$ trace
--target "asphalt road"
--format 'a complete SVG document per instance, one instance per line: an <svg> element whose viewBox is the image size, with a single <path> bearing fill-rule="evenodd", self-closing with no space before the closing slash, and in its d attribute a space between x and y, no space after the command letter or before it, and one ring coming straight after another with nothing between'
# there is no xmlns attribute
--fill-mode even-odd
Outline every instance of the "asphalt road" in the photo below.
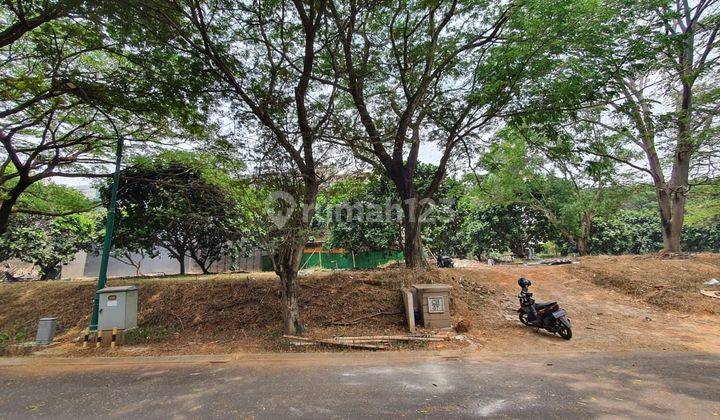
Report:
<svg viewBox="0 0 720 420"><path fill-rule="evenodd" d="M584 418L611 417L720 419L720 355L692 353L632 353L529 356L530 361L518 355L492 357L374 353L357 354L319 354L290 357L251 357L217 363L202 361L175 363L156 361L115 362L106 366L99 364L48 364L41 361L23 362L25 366L10 366L0 359L0 418L78 418L97 417L122 418L372 418L470 418L485 417L508 418Z"/></svg>

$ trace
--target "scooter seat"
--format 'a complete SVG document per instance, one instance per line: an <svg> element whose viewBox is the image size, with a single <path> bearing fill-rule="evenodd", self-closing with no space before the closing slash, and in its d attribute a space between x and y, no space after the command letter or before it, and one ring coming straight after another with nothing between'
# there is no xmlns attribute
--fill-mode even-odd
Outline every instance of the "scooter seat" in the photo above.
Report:
<svg viewBox="0 0 720 420"><path fill-rule="evenodd" d="M536 309L542 309L547 308L553 306L557 304L557 302L543 302L539 303L536 303Z"/></svg>

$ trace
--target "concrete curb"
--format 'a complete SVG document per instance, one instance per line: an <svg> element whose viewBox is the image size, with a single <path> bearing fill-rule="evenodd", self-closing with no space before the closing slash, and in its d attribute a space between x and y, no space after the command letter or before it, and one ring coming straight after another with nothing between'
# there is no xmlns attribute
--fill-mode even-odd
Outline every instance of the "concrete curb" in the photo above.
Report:
<svg viewBox="0 0 720 420"><path fill-rule="evenodd" d="M76 357L70 358L33 356L0 358L0 368L25 367L97 367L159 365L225 364L242 365L270 364L281 366L297 366L317 364L332 365L364 365L390 361L399 365L421 361L445 361L456 360L479 361L497 361L521 356L539 360L560 356L579 356L598 353L611 354L641 354L695 353L699 352L627 351L608 352L604 351L561 351L545 354L530 354L522 352L489 353L473 351L455 350L436 350L432 351L354 352L272 353L239 353L212 355L139 356L97 357ZM704 353L711 355L715 353Z"/></svg>
<svg viewBox="0 0 720 420"><path fill-rule="evenodd" d="M248 364L257 363L300 364L315 362L320 362L350 364L364 364L391 360L399 363L427 359L455 359L469 356L473 353L464 352L460 350L441 350L439 351L405 351L383 352L349 352L345 353L333 352L291 353L241 353L210 355L143 356L93 357L48 357L36 356L0 358L0 367L43 366L108 366L170 364L218 364L229 363Z"/></svg>

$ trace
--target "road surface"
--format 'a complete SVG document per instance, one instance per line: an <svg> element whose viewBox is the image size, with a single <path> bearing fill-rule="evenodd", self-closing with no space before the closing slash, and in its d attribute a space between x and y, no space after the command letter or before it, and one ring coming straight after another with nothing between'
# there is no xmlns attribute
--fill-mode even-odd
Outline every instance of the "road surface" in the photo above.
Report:
<svg viewBox="0 0 720 420"><path fill-rule="evenodd" d="M337 353L276 356L240 356L235 360L149 360L135 359L115 360L106 365L101 361L51 362L26 359L15 367L11 359L0 360L0 418L63 418L72 419L94 417L143 419L148 418L476 418L588 418L607 417L720 419L720 356L716 354L688 353L636 353L594 353L524 357L520 355L490 356L425 355L417 353Z"/></svg>

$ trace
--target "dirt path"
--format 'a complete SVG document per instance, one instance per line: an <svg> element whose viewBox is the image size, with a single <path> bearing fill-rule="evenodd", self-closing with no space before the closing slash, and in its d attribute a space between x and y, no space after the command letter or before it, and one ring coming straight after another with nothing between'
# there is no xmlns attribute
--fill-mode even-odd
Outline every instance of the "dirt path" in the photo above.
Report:
<svg viewBox="0 0 720 420"><path fill-rule="evenodd" d="M596 285L588 281L575 277L569 267L552 266L526 267L494 266L494 267L466 269L478 272L473 278L481 278L480 282L490 284L497 288L499 300L488 308L489 316L485 327L481 323L476 333L482 352L517 351L522 348L531 351L551 351L666 350L693 350L713 352L720 352L720 317L709 315L690 315L672 311L664 311L643 301ZM519 290L516 279L522 275L533 281L531 289L538 301L558 301L569 313L574 324L573 339L567 342L556 336L521 325L514 312L518 305L516 296ZM458 269L458 274L463 275L463 269Z"/></svg>

